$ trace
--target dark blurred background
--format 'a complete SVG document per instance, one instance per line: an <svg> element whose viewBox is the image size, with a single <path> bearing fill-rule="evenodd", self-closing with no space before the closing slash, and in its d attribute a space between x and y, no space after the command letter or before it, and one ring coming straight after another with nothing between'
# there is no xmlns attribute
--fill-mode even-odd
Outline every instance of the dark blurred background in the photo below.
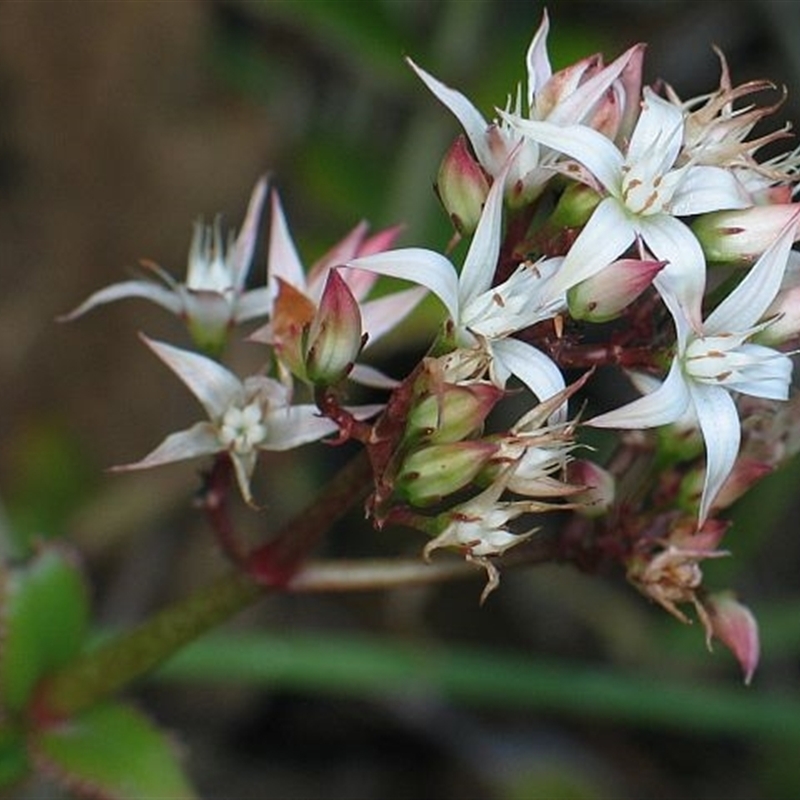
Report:
<svg viewBox="0 0 800 800"><path fill-rule="evenodd" d="M195 401L138 341L136 331L185 343L178 321L136 299L100 309L69 326L53 321L95 289L127 277L142 257L183 277L192 221L220 213L232 227L240 223L254 180L267 171L281 192L299 249L309 263L365 216L376 226L406 222L403 243L442 249L451 235L431 189L438 161L459 127L402 63L406 53L489 114L524 77L523 55L542 13L541 3L504 0L269 0L260 2L5 0L0 9L0 493L7 530L18 536L69 536L83 551L100 623L127 625L225 568L191 500L198 465L178 465L151 474L107 475L106 466L138 459L164 436L197 420ZM800 795L797 739L761 741L738 730L697 733L697 719L669 727L614 719L614 710L582 715L580 698L540 713L454 703L442 695L396 692L380 697L275 687L221 686L197 682L148 683L134 695L153 717L175 731L200 794L210 798L576 798L788 798ZM800 603L798 530L791 504L796 477L789 472L744 509L730 541L737 561L707 570L719 586L733 585L765 620L765 663L754 687L744 690L728 653L706 654L699 629L685 631L623 584L553 567L505 577L501 590L480 610L475 584L359 598L271 598L236 622L237 630L367 632L438 649L465 644L617 670L632 668L658 695L661 680L729 688L752 699L781 692L797 703ZM600 50L610 60L636 41L647 41L646 79L665 78L683 98L716 88L720 67L711 44L727 53L735 83L763 77L790 88L779 121L797 119L800 90L800 3L763 0L715 2L559 2L551 2L550 56L556 68ZM269 523L302 506L329 467L300 453L276 458L262 469L257 491L270 505ZM330 554L417 553L420 541L365 534L354 518L329 544ZM246 371L259 363L257 348L244 344L233 351L234 365ZM247 515L242 524L257 541L263 520ZM263 251L252 274L263 281ZM416 328L405 332L413 353Z"/></svg>

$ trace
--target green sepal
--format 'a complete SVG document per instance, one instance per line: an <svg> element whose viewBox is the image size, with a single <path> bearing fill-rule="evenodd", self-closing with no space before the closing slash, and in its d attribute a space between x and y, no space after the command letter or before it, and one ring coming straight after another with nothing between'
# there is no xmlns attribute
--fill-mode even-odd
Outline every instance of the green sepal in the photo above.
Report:
<svg viewBox="0 0 800 800"><path fill-rule="evenodd" d="M36 763L49 775L54 777L76 795L107 800L140 800L144 798L168 798L172 800L190 800L197 797L180 767L176 746L169 737L136 709L117 703L97 705L70 720L35 731L30 737L29 746Z"/></svg>
<svg viewBox="0 0 800 800"><path fill-rule="evenodd" d="M63 547L46 547L23 566L0 568L0 599L4 628L0 642L0 701L6 710L16 712L24 708L36 684L44 675L68 663L83 648L89 620L88 589L74 560Z"/></svg>

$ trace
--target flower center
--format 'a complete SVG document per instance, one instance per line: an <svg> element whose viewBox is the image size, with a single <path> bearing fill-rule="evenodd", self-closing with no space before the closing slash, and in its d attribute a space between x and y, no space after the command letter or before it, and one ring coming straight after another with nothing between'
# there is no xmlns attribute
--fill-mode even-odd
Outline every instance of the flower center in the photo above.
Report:
<svg viewBox="0 0 800 800"><path fill-rule="evenodd" d="M645 216L662 212L665 204L671 199L671 192L667 194L663 190L662 184L663 176L658 175L654 177L646 175L644 170L633 167L628 166L623 167L622 198L627 209L632 213Z"/></svg>
<svg viewBox="0 0 800 800"><path fill-rule="evenodd" d="M245 454L250 452L267 438L268 429L263 419L263 412L261 406L257 403L253 402L242 408L235 406L228 408L223 415L219 428L218 435L220 441L224 447L238 454Z"/></svg>

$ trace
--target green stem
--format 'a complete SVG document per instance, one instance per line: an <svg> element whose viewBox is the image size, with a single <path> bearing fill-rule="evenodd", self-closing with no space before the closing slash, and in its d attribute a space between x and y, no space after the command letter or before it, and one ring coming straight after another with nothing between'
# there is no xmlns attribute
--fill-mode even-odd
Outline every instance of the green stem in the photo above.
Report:
<svg viewBox="0 0 800 800"><path fill-rule="evenodd" d="M116 692L169 657L183 646L257 601L270 586L286 585L297 570L301 556L307 557L311 549L341 516L363 497L371 475L368 459L363 452L337 473L311 505L282 529L269 547L276 558L276 570L284 573L281 580L269 581L257 572L237 571L224 576L188 598L165 609L131 631L123 633L53 674L40 687L31 709L32 718L40 722L66 718Z"/></svg>
<svg viewBox="0 0 800 800"><path fill-rule="evenodd" d="M121 634L51 675L39 688L30 709L32 723L43 725L70 717L115 693L168 659L184 646L258 600L268 591L277 589L298 593L366 591L434 583L480 576L484 572L480 566L461 560L443 558L431 564L418 559L382 559L307 563L292 573L286 582L265 585L253 572L238 571L227 574L206 588L160 612L131 631ZM301 546L287 555L308 554L312 540L318 540L363 494L364 481L370 474L368 461L362 454L341 470L325 488L313 505L280 532L279 540L296 533ZM496 561L498 567L507 567L551 561L558 557L557 537L543 535L527 542Z"/></svg>

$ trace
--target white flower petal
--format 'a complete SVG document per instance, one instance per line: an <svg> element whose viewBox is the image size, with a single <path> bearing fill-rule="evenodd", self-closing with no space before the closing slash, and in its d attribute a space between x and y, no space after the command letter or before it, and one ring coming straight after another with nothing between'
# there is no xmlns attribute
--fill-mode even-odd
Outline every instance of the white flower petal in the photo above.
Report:
<svg viewBox="0 0 800 800"><path fill-rule="evenodd" d="M348 379L360 385L377 389L390 390L395 388L399 385L400 381L389 376L377 369L366 364L356 363L349 374Z"/></svg>
<svg viewBox="0 0 800 800"><path fill-rule="evenodd" d="M322 416L315 405L308 404L280 408L268 412L265 419L268 431L266 440L259 445L260 449L272 451L285 451L320 439L339 430L335 422ZM351 407L346 409L358 419L366 419L375 415L384 409L384 405L374 405Z"/></svg>
<svg viewBox="0 0 800 800"><path fill-rule="evenodd" d="M724 380L723 385L729 390L764 398L784 401L788 399L793 367L792 360L786 355L769 347L753 344L743 344L737 348L736 354L743 363L742 367L732 379Z"/></svg>
<svg viewBox="0 0 800 800"><path fill-rule="evenodd" d="M267 180L262 177L257 183L251 195L245 219L227 260L230 267L232 283L236 293L240 292L244 286L252 260L257 241L259 223L267 189Z"/></svg>
<svg viewBox="0 0 800 800"><path fill-rule="evenodd" d="M298 446L318 440L338 430L336 423L329 419L321 416L316 406L308 404L280 408L268 411L265 420L268 431L266 440L259 445L261 449L276 451L286 451Z"/></svg>
<svg viewBox="0 0 800 800"><path fill-rule="evenodd" d="M541 22L529 46L526 56L526 63L528 79L528 106L533 107L536 93L552 77L552 70L547 49L547 39L549 31L549 18L546 9L542 13Z"/></svg>
<svg viewBox="0 0 800 800"><path fill-rule="evenodd" d="M683 138L683 114L681 109L656 95L651 89L645 87L643 91L643 100L640 114L627 151L626 163L634 165L644 162L652 162L653 175L662 175L672 168L679 153Z"/></svg>
<svg viewBox="0 0 800 800"><path fill-rule="evenodd" d="M173 291L152 282L143 280L135 280L113 284L94 293L75 309L58 319L65 321L73 320L87 312L96 306L127 298L140 298L149 300L175 314L179 314L183 309L180 297Z"/></svg>
<svg viewBox="0 0 800 800"><path fill-rule="evenodd" d="M454 321L458 319L458 277L454 266L446 257L433 251L420 248L401 248L355 259L345 266L368 270L389 277L404 279L425 287L435 294L444 304L450 316Z"/></svg>
<svg viewBox="0 0 800 800"><path fill-rule="evenodd" d="M234 401L240 399L243 393L242 383L232 373L210 358L141 336L143 340L170 369L181 379L200 402L213 420L219 418Z"/></svg>
<svg viewBox="0 0 800 800"><path fill-rule="evenodd" d="M463 308L469 300L486 291L491 285L496 271L501 239L502 217L505 179L514 154L495 178L488 195L470 246L460 273L458 293L459 305Z"/></svg>
<svg viewBox="0 0 800 800"><path fill-rule="evenodd" d="M580 234L571 247L559 269L542 288L542 303L549 303L567 292L570 288L601 271L615 260L635 241L636 232L633 224L616 199L609 197L600 202Z"/></svg>
<svg viewBox="0 0 800 800"><path fill-rule="evenodd" d="M689 389L699 425L704 439L706 451L706 470L699 514L699 527L703 524L714 499L729 475L737 458L740 441L740 424L735 404L727 390L719 386L690 382Z"/></svg>
<svg viewBox="0 0 800 800"><path fill-rule="evenodd" d="M141 460L137 462L113 467L112 471L128 471L148 468L185 460L220 452L222 448L214 426L209 422L205 421L197 423L189 429L171 434L165 438L163 442Z"/></svg>
<svg viewBox="0 0 800 800"><path fill-rule="evenodd" d="M665 380L656 390L621 407L588 420L586 424L594 427L632 429L649 428L672 423L683 416L690 404L690 395L686 380L682 372L679 360L675 359Z"/></svg>
<svg viewBox="0 0 800 800"><path fill-rule="evenodd" d="M278 295L278 277L298 289L305 292L307 285L304 269L291 236L279 196L273 189L271 200L271 217L267 264L269 286L273 299Z"/></svg>
<svg viewBox="0 0 800 800"><path fill-rule="evenodd" d="M257 459L257 455L256 451L252 450L245 453L231 453L230 458L233 465L239 488L243 498L250 505L254 505L253 499L250 487L250 481L256 465Z"/></svg>
<svg viewBox="0 0 800 800"><path fill-rule="evenodd" d="M516 339L509 338L492 342L491 350L495 360L500 362L503 368L521 380L541 402L563 390L565 386L563 375L555 363L546 355L531 345ZM553 416L553 421L562 421L566 419L566 403Z"/></svg>
<svg viewBox="0 0 800 800"><path fill-rule="evenodd" d="M667 262L665 266L656 276L653 282L676 321L679 316L678 307L695 330L702 330L702 302L705 289L706 277L705 259L701 247L691 230L682 222L666 214L659 214L637 219L637 229L648 248L658 260Z"/></svg>
<svg viewBox="0 0 800 800"><path fill-rule="evenodd" d="M612 195L617 195L620 190L622 174L623 156L613 143L602 134L586 126L578 125L561 126L547 122L529 120L503 112L499 112L508 123L522 134L549 148L575 159L585 166Z"/></svg>
<svg viewBox="0 0 800 800"><path fill-rule="evenodd" d="M420 67L408 57L407 62L441 103L447 107L457 118L465 132L479 161L490 173L494 172L496 160L488 145L487 133L488 125L487 121L468 99L461 93L445 85Z"/></svg>
<svg viewBox="0 0 800 800"><path fill-rule="evenodd" d="M266 286L249 290L240 295L235 304L235 312L234 321L237 323L249 321L261 317L269 315L272 308L272 295L270 289Z"/></svg>
<svg viewBox="0 0 800 800"><path fill-rule="evenodd" d="M727 209L739 209L751 206L753 202L742 185L730 170L709 166L689 166L683 175L680 183L668 205L671 213L676 216L686 216Z"/></svg>
<svg viewBox="0 0 800 800"><path fill-rule="evenodd" d="M735 330L744 330L751 327L762 317L779 290L785 273L799 218L795 217L760 257L737 287L731 292L707 318L704 329L707 334L723 333Z"/></svg>
<svg viewBox="0 0 800 800"><path fill-rule="evenodd" d="M361 305L362 326L364 331L368 333L367 347L371 346L378 341L388 332L393 329L413 310L426 295L428 291L423 287L415 287L404 291L396 292L366 302Z"/></svg>

